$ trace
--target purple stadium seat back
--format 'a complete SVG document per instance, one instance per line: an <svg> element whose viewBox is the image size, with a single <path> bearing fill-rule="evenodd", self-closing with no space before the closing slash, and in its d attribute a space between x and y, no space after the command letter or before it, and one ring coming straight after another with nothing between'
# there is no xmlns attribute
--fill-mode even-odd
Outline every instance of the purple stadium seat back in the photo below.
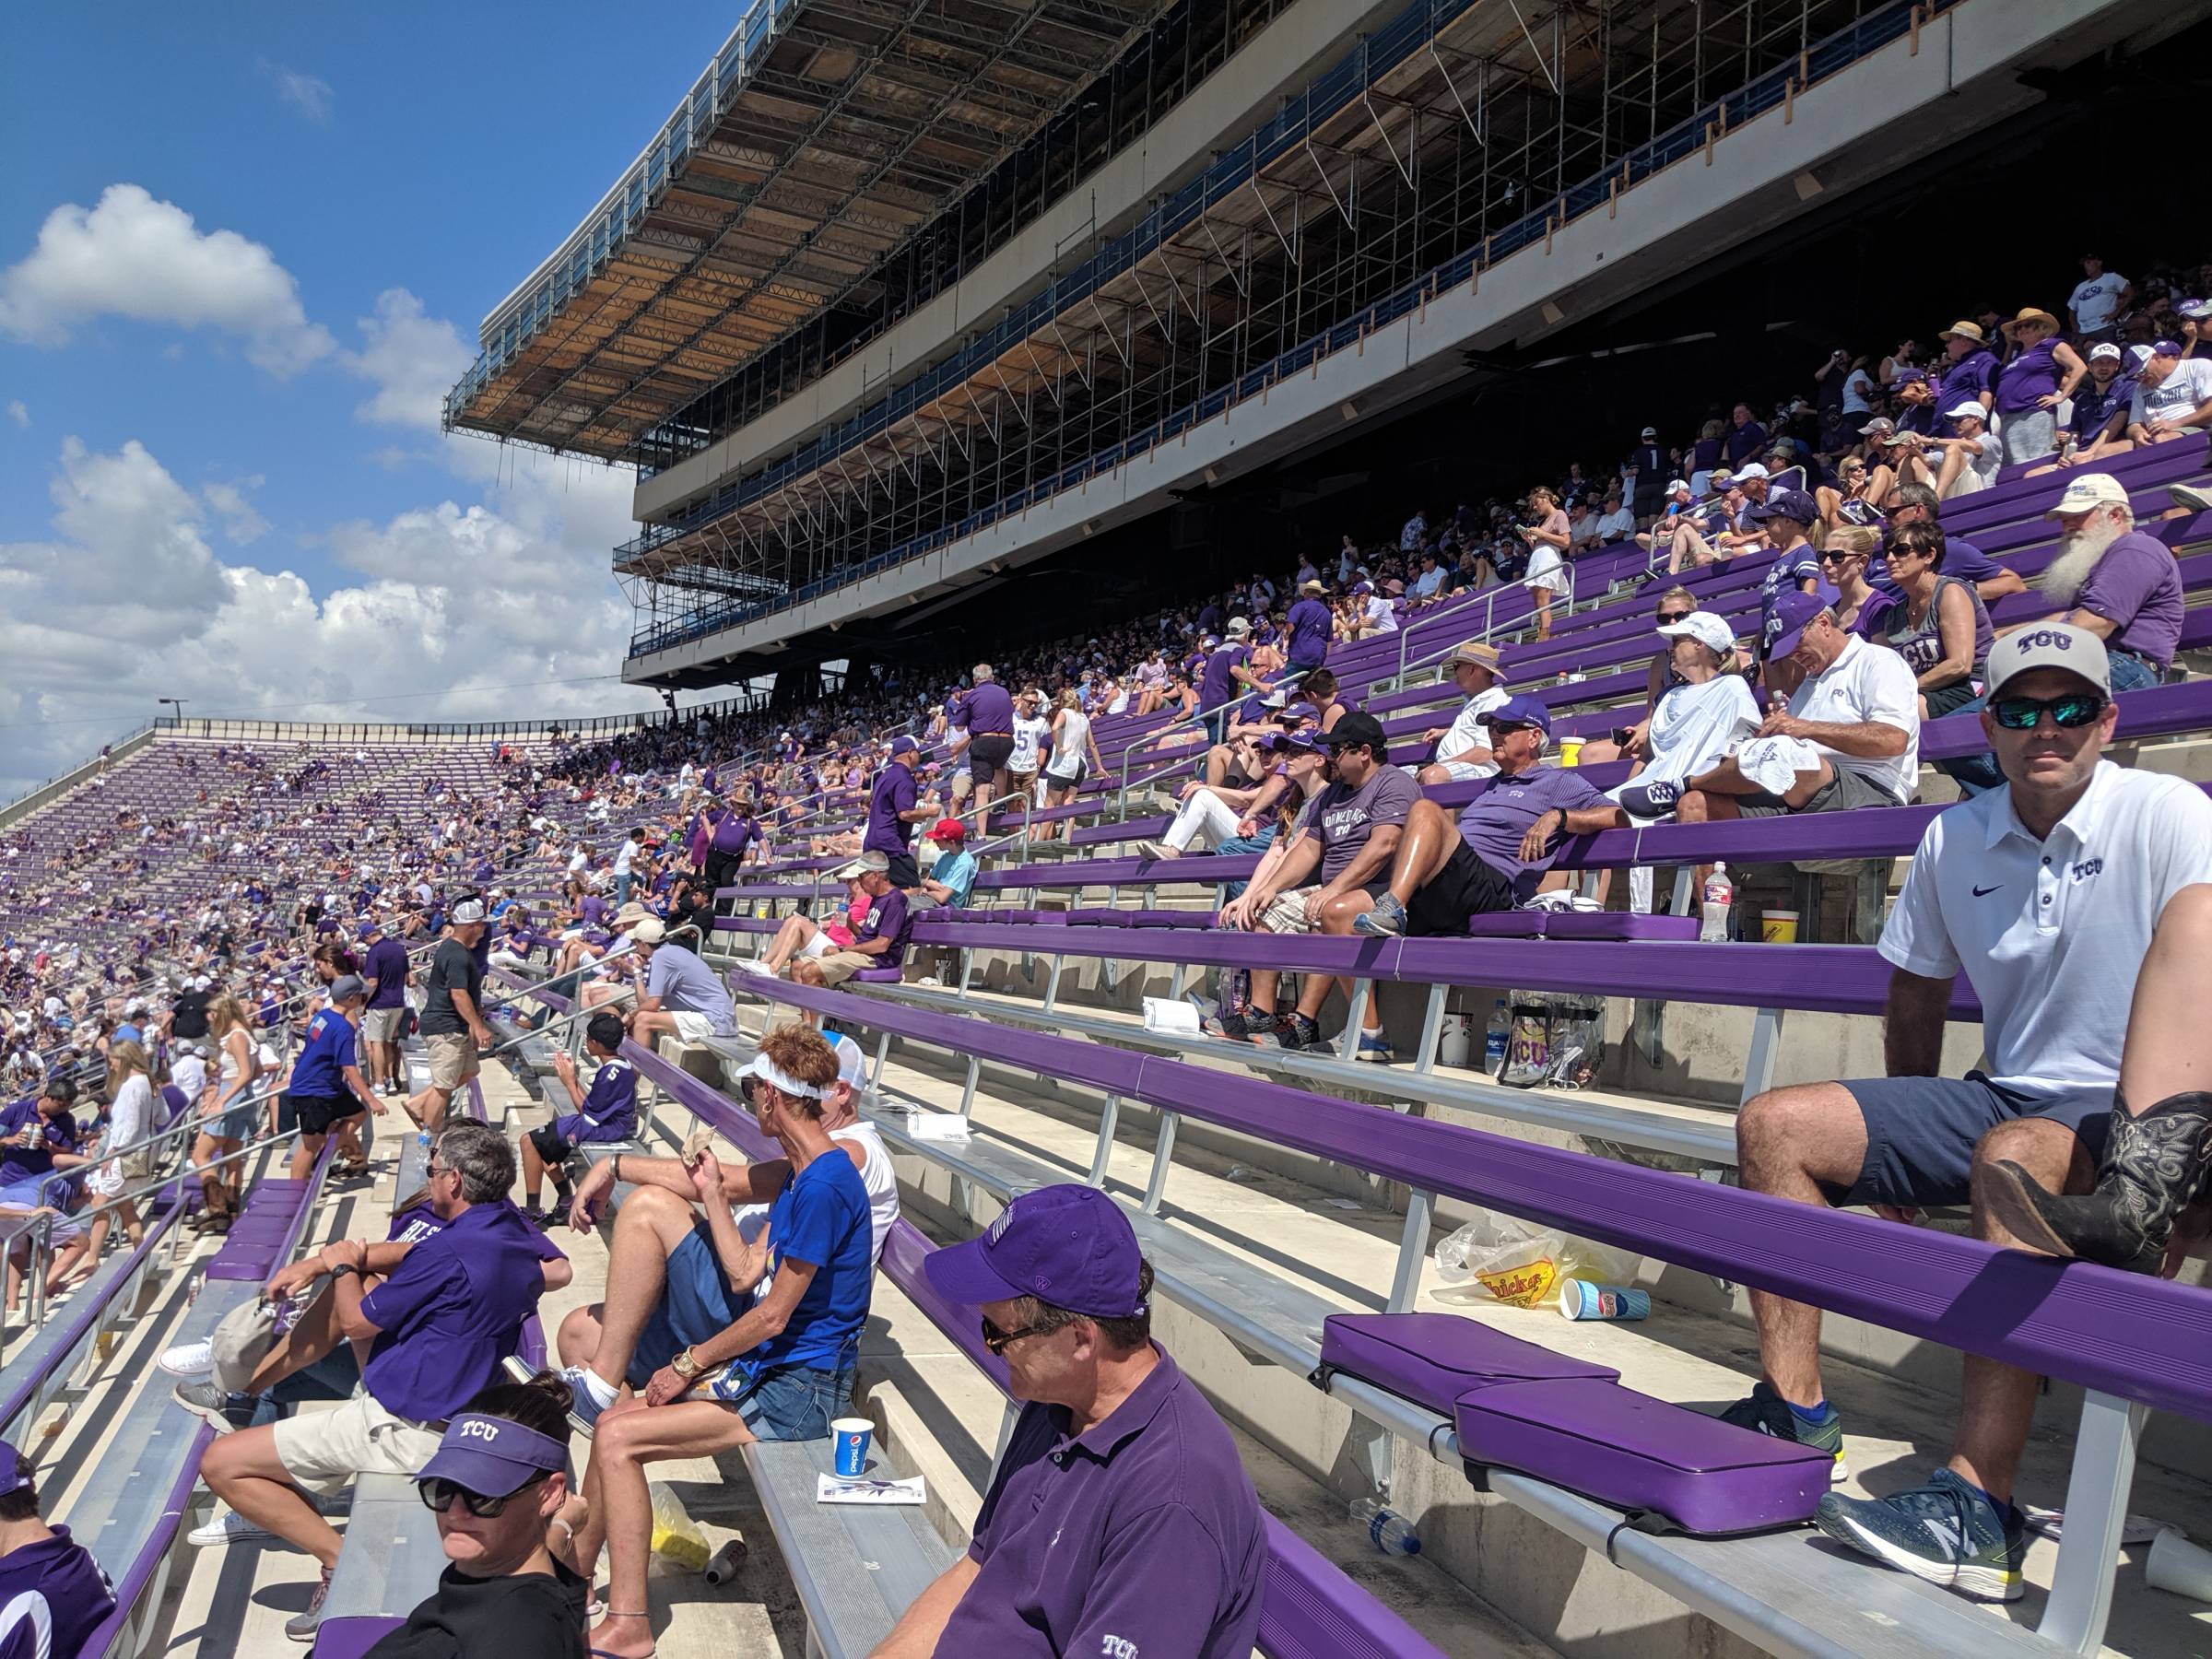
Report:
<svg viewBox="0 0 2212 1659"><path fill-rule="evenodd" d="M1618 1370L1565 1356L1461 1315L1440 1312L1333 1314L1324 1322L1321 1370L1345 1372L1449 1417L1460 1397L1477 1389L1502 1384L1574 1380L1610 1382L1618 1379Z"/></svg>
<svg viewBox="0 0 2212 1659"><path fill-rule="evenodd" d="M1516 1470L1659 1523L1655 1529L1717 1536L1764 1531L1806 1523L1830 1484L1832 1455L1747 1430L1599 1379L1570 1380L1481 1386L1460 1394L1453 1412L1463 1453L1470 1465Z"/></svg>

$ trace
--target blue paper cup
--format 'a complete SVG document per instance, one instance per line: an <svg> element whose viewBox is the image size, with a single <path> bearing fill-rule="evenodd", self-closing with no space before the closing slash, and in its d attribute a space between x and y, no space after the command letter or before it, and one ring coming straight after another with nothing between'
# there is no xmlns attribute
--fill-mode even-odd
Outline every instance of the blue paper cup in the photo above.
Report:
<svg viewBox="0 0 2212 1659"><path fill-rule="evenodd" d="M835 1471L840 1477L857 1478L865 1473L874 1424L871 1419L853 1418L833 1419L831 1426L835 1445Z"/></svg>
<svg viewBox="0 0 2212 1659"><path fill-rule="evenodd" d="M1633 1321L1646 1319L1650 1311L1649 1294L1637 1288L1605 1285L1576 1279L1562 1281L1558 1305L1562 1316L1571 1320Z"/></svg>

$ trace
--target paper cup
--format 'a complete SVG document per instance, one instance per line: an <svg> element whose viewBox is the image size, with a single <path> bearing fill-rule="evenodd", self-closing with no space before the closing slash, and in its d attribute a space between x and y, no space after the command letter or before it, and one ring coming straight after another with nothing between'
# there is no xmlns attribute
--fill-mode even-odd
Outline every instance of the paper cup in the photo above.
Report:
<svg viewBox="0 0 2212 1659"><path fill-rule="evenodd" d="M1633 1321L1647 1318L1651 1306L1648 1293L1638 1288L1604 1285L1578 1279L1562 1280L1557 1305L1562 1316L1571 1320Z"/></svg>
<svg viewBox="0 0 2212 1659"><path fill-rule="evenodd" d="M832 1420L831 1426L835 1445L835 1471L840 1477L857 1478L865 1473L874 1425L870 1418L845 1418Z"/></svg>
<svg viewBox="0 0 2212 1659"><path fill-rule="evenodd" d="M1794 943L1797 938L1799 913L1793 910L1780 910L1771 909L1762 912L1761 936L1763 942L1772 944Z"/></svg>
<svg viewBox="0 0 2212 1659"><path fill-rule="evenodd" d="M1579 766L1580 758L1585 740L1576 737L1562 738L1559 746L1560 762L1563 767L1573 768Z"/></svg>
<svg viewBox="0 0 2212 1659"><path fill-rule="evenodd" d="M2146 1579L2149 1586L2212 1603L2212 1552L2193 1543L2173 1528L2164 1528L2154 1538L2147 1560Z"/></svg>

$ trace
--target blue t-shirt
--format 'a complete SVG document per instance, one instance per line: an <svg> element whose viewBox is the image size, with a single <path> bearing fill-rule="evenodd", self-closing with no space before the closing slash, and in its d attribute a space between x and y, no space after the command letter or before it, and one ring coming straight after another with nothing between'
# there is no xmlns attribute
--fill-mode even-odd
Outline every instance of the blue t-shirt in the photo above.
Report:
<svg viewBox="0 0 2212 1659"><path fill-rule="evenodd" d="M629 1063L616 1058L598 1067L580 1111L559 1116L555 1121L556 1133L573 1145L627 1140L636 1135L638 1073Z"/></svg>
<svg viewBox="0 0 2212 1659"><path fill-rule="evenodd" d="M818 1270L782 1332L761 1343L744 1358L753 1372L779 1367L806 1366L832 1371L848 1368L855 1362L858 1338L869 1310L871 1269L870 1205L864 1181L849 1157L828 1155L816 1158L785 1184L771 1207L767 1232L771 1282L785 1260L808 1263Z"/></svg>
<svg viewBox="0 0 2212 1659"><path fill-rule="evenodd" d="M339 1010L326 1006L312 1017L302 1051L295 1061L288 1088L292 1094L318 1099L342 1096L346 1091L343 1077L344 1069L356 1064L356 1039L353 1026Z"/></svg>
<svg viewBox="0 0 2212 1659"><path fill-rule="evenodd" d="M927 878L951 889L945 903L947 908L967 908L971 902L972 888L978 873L975 856L964 851L943 853L934 861Z"/></svg>

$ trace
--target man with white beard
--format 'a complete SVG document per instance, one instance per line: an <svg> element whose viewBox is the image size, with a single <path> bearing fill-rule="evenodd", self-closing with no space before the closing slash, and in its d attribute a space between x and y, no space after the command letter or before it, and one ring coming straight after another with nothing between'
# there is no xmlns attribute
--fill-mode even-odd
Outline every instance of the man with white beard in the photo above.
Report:
<svg viewBox="0 0 2212 1659"><path fill-rule="evenodd" d="M2058 620L2097 634L2105 643L2111 664L2111 683L2115 692L2159 684L2172 662L2183 619L2183 594L2176 559L2163 543L2136 530L2126 489L2110 475L2091 472L2074 478L2048 516L2059 519L2064 534L2061 549L2037 585L2059 608L2044 617L2002 630L2008 633Z"/></svg>

